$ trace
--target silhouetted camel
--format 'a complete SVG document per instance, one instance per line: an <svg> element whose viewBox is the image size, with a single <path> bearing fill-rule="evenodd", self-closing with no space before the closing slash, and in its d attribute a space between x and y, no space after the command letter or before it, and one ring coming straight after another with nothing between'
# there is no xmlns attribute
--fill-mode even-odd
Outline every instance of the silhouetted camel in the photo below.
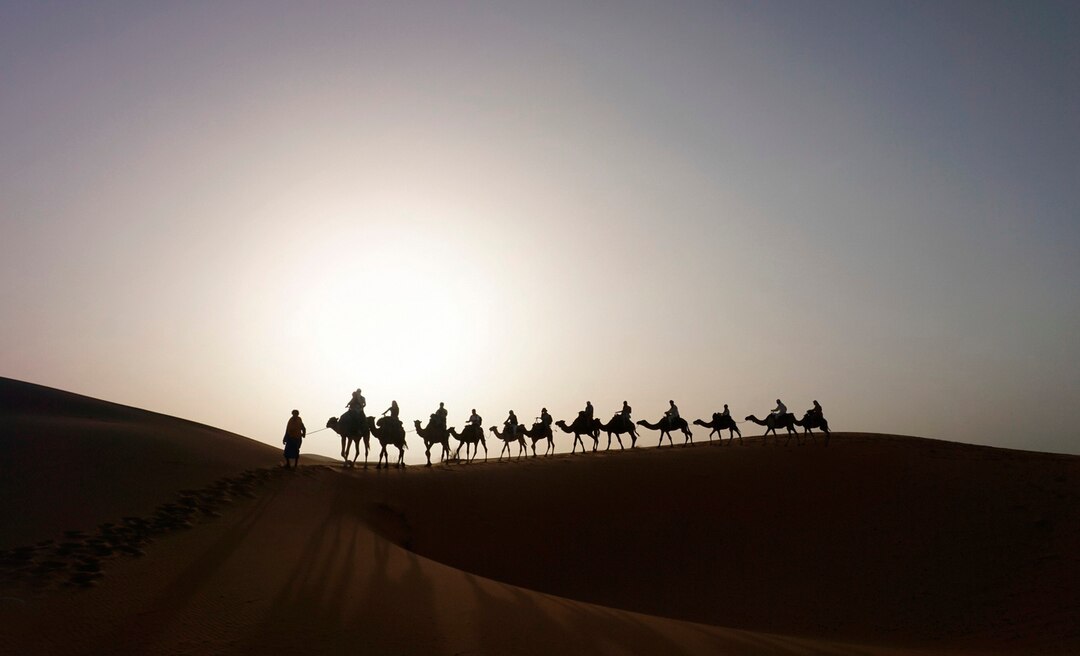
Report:
<svg viewBox="0 0 1080 656"><path fill-rule="evenodd" d="M624 418L621 414L617 414L606 424L601 424L600 429L607 433L608 442L606 450L610 450L613 433L618 441L620 449L624 448L621 438L621 434L626 433L630 435L632 442L632 448L636 447L636 441L638 437L634 423Z"/></svg>
<svg viewBox="0 0 1080 656"><path fill-rule="evenodd" d="M346 466L354 466L355 462L359 455L359 441L363 439L365 454L364 468L366 469L370 443L370 432L360 430L362 424L355 422L350 411L340 417L331 417L327 422L326 427L332 429L341 436L341 453ZM355 445L355 455L350 463L349 454L351 445Z"/></svg>
<svg viewBox="0 0 1080 656"><path fill-rule="evenodd" d="M685 419L681 418L674 422L671 421L670 417L665 415L659 422L654 424L642 419L636 423L649 429L660 431L660 440L658 444L658 449L662 444L662 440L665 435L669 438L669 445L673 446L670 432L674 430L681 430L684 435L684 445L692 442L692 434Z"/></svg>
<svg viewBox="0 0 1080 656"><path fill-rule="evenodd" d="M707 422L699 419L694 421L694 425L699 425L711 429L709 436L710 442L715 432L722 441L722 436L721 431L725 429L729 429L729 444L733 439L735 434L738 434L741 444L743 444L743 438L740 431L735 422L730 416L725 416L721 413L717 412L712 414L712 419Z"/></svg>
<svg viewBox="0 0 1080 656"><path fill-rule="evenodd" d="M509 429L501 434L496 426L492 426L488 428L496 437L504 442L504 446L500 453L499 457L500 461L504 450L510 458L510 444L516 441L519 445L519 458L523 455L527 455L526 450L526 445L522 428L518 426L514 435L512 435Z"/></svg>
<svg viewBox="0 0 1080 656"><path fill-rule="evenodd" d="M798 445L801 445L801 440L797 432L794 427L795 423L795 418L791 413L786 413L778 419L776 415L772 414L768 415L765 420L760 420L754 415L747 416L745 420L767 427L767 429L763 436L763 445L765 444L767 435L771 432L778 438L776 432L776 428L785 428L788 432L788 437L785 446L789 443L793 434L795 436Z"/></svg>
<svg viewBox="0 0 1080 656"><path fill-rule="evenodd" d="M422 427L420 420L414 420L415 432L420 436L424 443L427 462L426 466L431 467L430 451L432 446L436 444L441 444L443 448L441 460L445 461L449 455L449 432L440 426L433 426L430 420L427 427Z"/></svg>
<svg viewBox="0 0 1080 656"><path fill-rule="evenodd" d="M569 427L564 420L559 420L555 422L558 427L565 432L574 434L574 443L572 449L573 454L576 450L576 446L580 441L584 453L586 448L580 435L588 435L594 439L594 446L593 451L595 452L598 447L598 438L601 425L601 421L595 418L590 421L587 420L580 414Z"/></svg>
<svg viewBox="0 0 1080 656"><path fill-rule="evenodd" d="M530 439L533 456L536 457L536 452L535 445L539 440L547 438L547 447L545 450L545 455L549 455L549 453L554 453L554 448L553 433L549 425L546 425L540 422L535 422L531 429L526 429L522 426L518 427L519 432Z"/></svg>
<svg viewBox="0 0 1080 656"><path fill-rule="evenodd" d="M369 432L379 440L381 447L377 469L384 467L383 462L385 458L385 466L389 468L387 449L388 445L396 446L399 450L399 458L395 465L397 469L405 466L403 461L404 451L407 447L405 440L405 432L401 422L387 417L380 417L377 423L374 417L367 417Z"/></svg>
<svg viewBox="0 0 1080 656"><path fill-rule="evenodd" d="M825 446L828 445L831 434L827 420L821 415L812 414L808 412L803 416L802 420L794 420L794 424L804 428L804 432L812 437L816 441L816 436L811 429L818 428L825 434Z"/></svg>
<svg viewBox="0 0 1080 656"><path fill-rule="evenodd" d="M459 460L459 455L462 444L466 445L467 458L467 462L471 462L476 457L479 448L478 443L485 449L485 461L487 458L487 450L485 436L481 427L473 424L468 424L459 434L453 426L448 429L449 434L459 441L454 458ZM470 459L469 455L470 444L473 449L473 454Z"/></svg>

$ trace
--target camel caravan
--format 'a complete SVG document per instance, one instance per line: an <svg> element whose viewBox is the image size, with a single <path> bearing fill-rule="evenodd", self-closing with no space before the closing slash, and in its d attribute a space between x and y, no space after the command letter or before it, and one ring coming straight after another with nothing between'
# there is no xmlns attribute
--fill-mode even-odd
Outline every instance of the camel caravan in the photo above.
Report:
<svg viewBox="0 0 1080 656"><path fill-rule="evenodd" d="M681 417L675 402L671 399L669 408L657 422L642 420L633 422L628 402L606 422L594 417L593 405L589 401L570 424L563 420L554 421L545 407L529 428L520 423L512 410L501 426L491 426L487 429L502 446L498 459L515 457L513 445L517 445L516 457L537 456L537 443L543 441L544 456L556 453L552 425L573 436L572 455L580 445L582 454L586 452L585 436L592 440L592 452L599 451L601 433L607 436L606 450L611 450L613 436L620 449L626 449L622 436L628 436L630 448L635 448L639 437L638 427L660 432L657 447L662 447L665 437L673 448L672 432L682 433L685 445L693 444L693 434L687 421ZM381 444L376 468L390 468L388 446L397 447L396 468L404 467L404 453L407 448L405 427L399 417L400 411L396 400L378 419L365 414L366 401L358 388L348 402L346 412L339 417L331 417L325 426L341 436L341 455L346 466L354 466L360 455L361 441L364 449L364 468L367 468L371 436ZM473 462L482 446L486 461L488 451L482 419L474 408L462 431L447 425L447 411L441 402L424 426L420 420L414 420L412 430L423 440L427 467L432 465L431 452L434 447L442 447L439 456L441 462ZM750 414L745 420L765 427L763 445L770 433L779 441L778 428L786 431L786 446L794 436L798 445L802 445L804 435L817 442L816 428L824 434L824 446L829 444L830 428L817 401L800 419L789 413L781 400L777 398L777 405L764 420ZM742 433L725 403L723 412L714 412L710 420L694 420L693 425L709 428L709 441L715 435L723 444L723 431L728 431L730 444L737 435L743 445ZM458 443L451 453L451 437ZM463 445L466 452L462 461L460 452Z"/></svg>

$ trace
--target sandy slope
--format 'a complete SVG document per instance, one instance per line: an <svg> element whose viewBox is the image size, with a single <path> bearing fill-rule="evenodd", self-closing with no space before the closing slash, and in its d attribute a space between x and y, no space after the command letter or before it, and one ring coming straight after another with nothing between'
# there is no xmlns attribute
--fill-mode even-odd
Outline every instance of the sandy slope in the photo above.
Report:
<svg viewBox="0 0 1080 656"><path fill-rule="evenodd" d="M103 521L151 512L156 505L173 497L178 490L203 486L220 477L254 466L271 466L280 461L280 451L258 442L196 423L0 377L0 450L0 499L0 549L54 537L63 530L90 529Z"/></svg>
<svg viewBox="0 0 1080 656"><path fill-rule="evenodd" d="M706 445L386 471L309 467L293 473L273 468L237 472L277 460L277 451L230 435L218 449L201 449L211 429L150 413L82 401L81 415L65 417L104 458L114 447L92 436L121 434L132 423L162 439L146 447L145 462L168 462L161 451L188 452L187 482L152 486L142 473L107 482L54 475L44 491L25 473L21 514L8 514L10 536L26 532L34 510L57 519L49 505L56 496L85 496L75 529L117 518L111 507L92 498L121 488L127 508L150 508L179 499L143 520L41 547L26 565L4 557L38 578L10 579L0 598L0 653L274 653L354 651L395 654L753 653L1080 653L1080 458L985 448L895 436L838 434L830 446ZM92 569L88 589L59 585L78 568ZM94 422L113 422L108 433L83 432ZM219 482L177 498L179 487L196 487ZM40 464L32 458L13 463L31 470Z"/></svg>

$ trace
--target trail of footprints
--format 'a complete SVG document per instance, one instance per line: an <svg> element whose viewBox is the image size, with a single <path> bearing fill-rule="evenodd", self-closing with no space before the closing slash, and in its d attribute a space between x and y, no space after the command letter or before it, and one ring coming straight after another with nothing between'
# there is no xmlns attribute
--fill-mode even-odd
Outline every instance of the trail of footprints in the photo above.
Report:
<svg viewBox="0 0 1080 656"><path fill-rule="evenodd" d="M239 499L255 499L255 489L272 479L291 474L314 475L317 468L307 467L294 471L280 468L247 470L238 476L223 478L202 489L181 491L175 501L160 505L151 517L123 517L119 523L103 523L94 534L76 530L64 531L62 539L42 541L34 545L0 551L0 587L25 586L42 589L59 584L70 587L83 588L94 586L103 575L104 566L109 560L120 557L138 557L144 555L146 546L157 537L182 529L191 528L195 523L218 517L220 508Z"/></svg>

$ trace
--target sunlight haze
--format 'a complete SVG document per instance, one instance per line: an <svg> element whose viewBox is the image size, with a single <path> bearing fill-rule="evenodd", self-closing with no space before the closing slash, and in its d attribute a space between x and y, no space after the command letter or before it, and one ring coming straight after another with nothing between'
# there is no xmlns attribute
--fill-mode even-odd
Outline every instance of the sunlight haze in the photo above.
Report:
<svg viewBox="0 0 1080 656"><path fill-rule="evenodd" d="M493 426L512 409L527 423L544 407L567 421L590 399L605 421L628 399L636 418L656 421L674 398L686 419L705 418L728 402L735 417L767 414L779 396L798 415L818 399L834 430L897 433L1026 449L1080 453L1069 412L1080 398L1080 51L1080 12L1074 3L503 3L499 2L185 3L0 3L0 375L171 414L279 445L291 409L299 408L310 433L343 412L352 389L363 388L371 414L398 400L407 429L446 401L451 426L461 427L473 407ZM337 436L328 430L305 441L305 452L337 455ZM414 439L407 459L421 462L424 448Z"/></svg>

